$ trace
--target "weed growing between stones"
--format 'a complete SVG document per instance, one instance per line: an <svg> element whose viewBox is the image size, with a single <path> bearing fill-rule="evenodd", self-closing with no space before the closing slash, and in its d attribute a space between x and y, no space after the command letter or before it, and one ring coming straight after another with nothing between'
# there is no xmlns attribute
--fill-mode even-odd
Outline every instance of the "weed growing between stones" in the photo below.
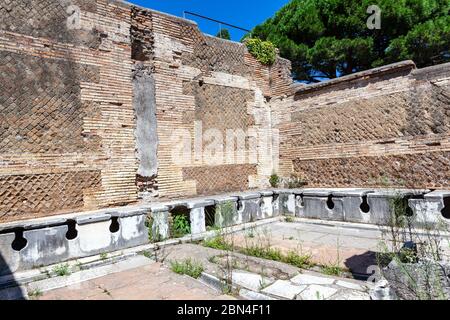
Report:
<svg viewBox="0 0 450 320"><path fill-rule="evenodd" d="M339 233L337 238L336 245L336 261L332 263L328 264L321 265L320 268L321 272L325 274L325 275L336 276L341 276L345 271L344 269L340 267L341 263L340 254L340 235Z"/></svg>
<svg viewBox="0 0 450 320"><path fill-rule="evenodd" d="M203 265L201 263L194 261L190 259L186 259L180 262L176 261L172 261L170 262L172 271L178 274L185 275L187 275L193 278L198 279L201 275L204 269Z"/></svg>
<svg viewBox="0 0 450 320"><path fill-rule="evenodd" d="M290 251L286 254L282 253L280 249L272 247L266 234L264 240L260 237L257 241L258 244L250 243L246 241L245 247L238 247L228 241L221 233L212 238L204 241L203 246L229 252L234 251L249 256L275 261L286 263L303 269L308 269L315 265L311 261L311 254L301 254L295 251ZM248 238L255 238L254 233L253 236Z"/></svg>
<svg viewBox="0 0 450 320"><path fill-rule="evenodd" d="M36 299L37 299L43 295L43 292L38 288L33 290L29 292L28 293L28 297L33 300Z"/></svg>
<svg viewBox="0 0 450 320"><path fill-rule="evenodd" d="M228 243L223 235L219 233L215 236L214 237L209 239L205 239L203 242L203 246L219 250L230 251L233 249L230 243Z"/></svg>
<svg viewBox="0 0 450 320"><path fill-rule="evenodd" d="M59 276L67 276L71 274L69 264L61 264L56 266L52 269L53 273L54 273Z"/></svg>
<svg viewBox="0 0 450 320"><path fill-rule="evenodd" d="M303 269L309 269L314 266L314 265L311 260L312 256L309 254L299 254L293 251L289 251L287 255L283 256L283 257L282 261L289 264L297 267Z"/></svg>
<svg viewBox="0 0 450 320"><path fill-rule="evenodd" d="M284 219L284 221L288 223L292 223L295 222L295 221L294 217L290 216L285 216Z"/></svg>
<svg viewBox="0 0 450 320"><path fill-rule="evenodd" d="M334 264L332 265L325 265L321 266L321 270L323 274L333 276L341 276L341 274L345 271L338 265L334 265Z"/></svg>

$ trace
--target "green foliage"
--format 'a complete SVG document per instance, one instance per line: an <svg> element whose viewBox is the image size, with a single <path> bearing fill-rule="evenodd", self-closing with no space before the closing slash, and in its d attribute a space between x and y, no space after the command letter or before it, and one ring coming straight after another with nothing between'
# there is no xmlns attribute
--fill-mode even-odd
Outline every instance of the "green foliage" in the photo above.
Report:
<svg viewBox="0 0 450 320"><path fill-rule="evenodd" d="M145 226L147 227L148 231L148 238L151 243L154 243L159 242L163 239L161 239L161 235L159 234L159 230L155 230L156 232L153 231L153 227L154 219L150 216L148 216L145 222Z"/></svg>
<svg viewBox="0 0 450 320"><path fill-rule="evenodd" d="M266 247L257 245L253 245L242 249L241 252L243 254L260 258L265 259L277 261L282 261L283 256L280 250L276 248Z"/></svg>
<svg viewBox="0 0 450 320"><path fill-rule="evenodd" d="M314 82L324 78L334 78L338 75L344 75L407 59L413 59L419 68L450 61L450 0L380 0L375 2L368 0L292 0L272 17L262 24L255 27L251 34L255 37L270 41L280 49L280 55L292 61L294 77L298 80ZM381 8L381 30L369 30L366 23L370 15L366 8L375 4Z"/></svg>
<svg viewBox="0 0 450 320"><path fill-rule="evenodd" d="M240 250L240 253L251 256L264 259L270 260L277 261L289 264L299 268L308 269L314 265L311 261L311 255L301 255L294 251L290 251L286 254L283 254L279 249L270 247L269 246L253 245L254 246L249 246Z"/></svg>
<svg viewBox="0 0 450 320"><path fill-rule="evenodd" d="M277 53L275 45L269 41L263 41L258 38L249 38L244 41L250 53L260 62L265 65L271 65L275 62Z"/></svg>
<svg viewBox="0 0 450 320"><path fill-rule="evenodd" d="M216 37L217 37L222 39L231 40L231 36L228 29L222 29L217 33Z"/></svg>
<svg viewBox="0 0 450 320"><path fill-rule="evenodd" d="M307 269L312 268L313 264L311 260L312 256L309 254L304 254L300 255L294 251L289 251L288 254L283 257L283 262L287 263L302 269Z"/></svg>
<svg viewBox="0 0 450 320"><path fill-rule="evenodd" d="M173 217L172 234L175 238L183 237L185 235L191 233L191 229L188 217L185 215L179 214L181 215L176 215Z"/></svg>
<svg viewBox="0 0 450 320"><path fill-rule="evenodd" d="M171 264L171 270L176 273L178 274L187 275L193 278L198 279L201 275L204 269L203 265L201 263L194 261L190 259L186 259L180 262L176 261L172 261Z"/></svg>
<svg viewBox="0 0 450 320"><path fill-rule="evenodd" d="M229 243L226 240L223 235L219 234L214 237L209 239L205 239L203 242L203 246L219 250L230 251L233 249L233 246Z"/></svg>
<svg viewBox="0 0 450 320"><path fill-rule="evenodd" d="M285 217L284 221L288 223L292 223L296 221L295 220L293 216L285 216Z"/></svg>
<svg viewBox="0 0 450 320"><path fill-rule="evenodd" d="M63 264L55 266L52 270L56 275L61 276L66 276L70 275L70 268L68 264Z"/></svg>
<svg viewBox="0 0 450 320"><path fill-rule="evenodd" d="M101 261L102 260L106 260L108 257L108 253L101 253L100 256Z"/></svg>
<svg viewBox="0 0 450 320"><path fill-rule="evenodd" d="M38 288L33 290L29 292L28 291L28 295L30 299L37 299L43 295L43 292Z"/></svg>
<svg viewBox="0 0 450 320"><path fill-rule="evenodd" d="M325 266L321 266L322 273L332 276L339 276L343 273L343 269L337 265L323 265Z"/></svg>
<svg viewBox="0 0 450 320"><path fill-rule="evenodd" d="M279 184L281 180L279 176L275 173L273 173L270 177L269 181L270 185L274 188L278 187Z"/></svg>
<svg viewBox="0 0 450 320"><path fill-rule="evenodd" d="M153 256L152 252L147 250L145 250L140 253L145 257L149 259L151 259Z"/></svg>

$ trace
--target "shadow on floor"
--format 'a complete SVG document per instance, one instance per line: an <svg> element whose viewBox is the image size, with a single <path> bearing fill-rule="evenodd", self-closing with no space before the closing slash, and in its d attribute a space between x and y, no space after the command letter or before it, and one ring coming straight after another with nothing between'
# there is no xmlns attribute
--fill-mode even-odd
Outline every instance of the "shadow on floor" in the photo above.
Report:
<svg viewBox="0 0 450 320"><path fill-rule="evenodd" d="M0 252L0 300L24 300L26 299L21 289L15 279L5 259Z"/></svg>
<svg viewBox="0 0 450 320"><path fill-rule="evenodd" d="M367 280L367 278L373 274L374 270L378 267L377 260L377 253L373 251L368 251L364 253L359 255L355 255L345 260L344 265L350 270L353 275L355 279L362 280Z"/></svg>

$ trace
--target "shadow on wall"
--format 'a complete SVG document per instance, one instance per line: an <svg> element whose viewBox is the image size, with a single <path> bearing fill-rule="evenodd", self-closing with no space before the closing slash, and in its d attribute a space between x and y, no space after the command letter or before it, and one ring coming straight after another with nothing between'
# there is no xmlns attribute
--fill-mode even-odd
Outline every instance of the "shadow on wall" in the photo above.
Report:
<svg viewBox="0 0 450 320"><path fill-rule="evenodd" d="M9 268L7 263L0 251L0 300L25 300L25 297L21 289L15 279L14 276Z"/></svg>

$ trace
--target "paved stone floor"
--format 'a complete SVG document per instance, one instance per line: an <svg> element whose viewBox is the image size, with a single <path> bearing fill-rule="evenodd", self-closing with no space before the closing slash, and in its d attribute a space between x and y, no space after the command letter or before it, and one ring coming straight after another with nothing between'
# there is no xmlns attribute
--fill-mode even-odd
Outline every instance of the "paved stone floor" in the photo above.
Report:
<svg viewBox="0 0 450 320"><path fill-rule="evenodd" d="M203 264L206 273L218 278L223 274L223 268L211 258L219 258L223 252L193 244L185 244L164 248L158 252L159 259L164 259L164 264L151 261L146 265L85 281L78 284L45 292L39 299L46 300L71 299L105 300L114 299L163 299L176 300L187 299L198 300L233 299L195 279L173 273L170 269L170 261L191 258ZM375 228L370 229L355 225L323 224L311 221L307 222L278 222L238 232L232 236L234 244L238 246L269 243L271 247L275 247L286 252L290 250L311 254L313 262L323 264L334 264L338 262L344 268L361 273L367 273L367 266L375 264L374 258L381 236L380 231ZM247 260L245 268L233 269L233 283L238 285L240 296L247 299L296 299L300 300L335 299L369 299L367 283L350 279L331 277L312 271L307 271L279 262L252 258L258 260L249 264Z"/></svg>
<svg viewBox="0 0 450 320"><path fill-rule="evenodd" d="M218 300L233 299L232 297L223 295L211 288L192 278L175 274L162 264L154 262L149 265L105 276L62 288L49 291L44 293L36 299L43 300Z"/></svg>
<svg viewBox="0 0 450 320"><path fill-rule="evenodd" d="M237 233L233 238L233 242L238 246L248 246L254 244L263 244L269 242L271 247L277 248L285 252L292 250L300 253L311 254L313 262L322 265L333 265L338 264L343 268L350 270L356 273L363 274L367 273L367 268L372 265L376 264L376 259L375 252L379 251L379 246L382 235L380 231L375 228L364 228L364 226L347 224L320 224L311 221L307 223L289 222L279 222L252 229L247 230Z"/></svg>

